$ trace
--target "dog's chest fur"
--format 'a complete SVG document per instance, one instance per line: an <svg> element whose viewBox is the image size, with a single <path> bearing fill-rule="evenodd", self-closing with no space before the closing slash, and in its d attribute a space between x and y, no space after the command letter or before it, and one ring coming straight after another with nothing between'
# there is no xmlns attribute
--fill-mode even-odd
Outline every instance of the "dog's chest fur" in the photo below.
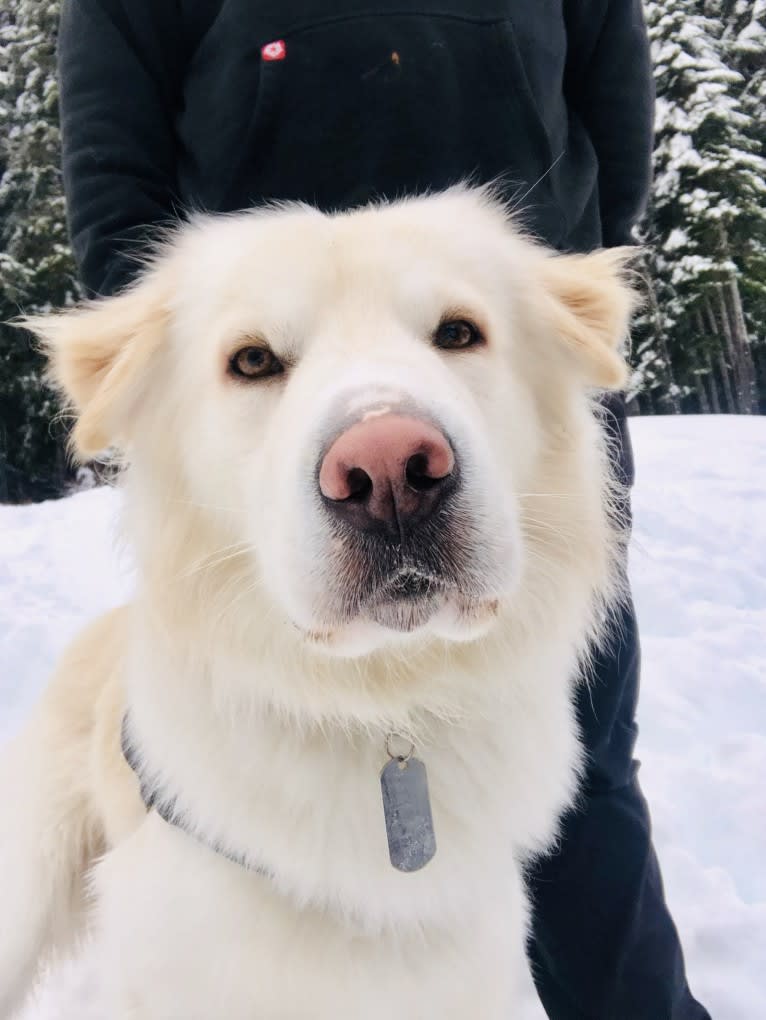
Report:
<svg viewBox="0 0 766 1020"><path fill-rule="evenodd" d="M138 732L162 760L159 781L177 793L186 824L235 853L246 852L257 870L244 869L153 814L97 868L99 944L106 996L145 1017L328 1017L389 1016L392 1005L406 1017L503 1017L523 958L526 906L516 859L550 837L552 820L570 795L576 748L566 685L560 682L565 659L541 648L507 676L507 658L477 666L477 681L498 697L478 700L488 711L460 722L423 719L417 755L427 767L437 844L436 857L419 873L401 874L389 862L379 776L387 760L384 731L303 730L268 712L234 717L195 700L205 686L201 677L183 677L188 696L182 702L163 662L162 694L145 667L130 688ZM300 980L290 980L290 960L301 960ZM157 1000L157 988L173 987L172 1000ZM152 1002L144 1001L144 988L153 988ZM379 988L380 1011L371 999ZM474 1002L481 987L487 1002Z"/></svg>

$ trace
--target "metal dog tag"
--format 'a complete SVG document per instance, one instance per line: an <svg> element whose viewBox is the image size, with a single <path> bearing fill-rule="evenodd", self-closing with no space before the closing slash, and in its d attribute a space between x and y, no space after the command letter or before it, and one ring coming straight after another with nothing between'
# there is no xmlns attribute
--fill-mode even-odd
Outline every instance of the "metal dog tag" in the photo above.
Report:
<svg viewBox="0 0 766 1020"><path fill-rule="evenodd" d="M425 766L420 760L409 758L392 758L383 769L381 775L381 785L385 820L391 864L400 871L411 872L421 869L432 859L436 851L436 846Z"/></svg>

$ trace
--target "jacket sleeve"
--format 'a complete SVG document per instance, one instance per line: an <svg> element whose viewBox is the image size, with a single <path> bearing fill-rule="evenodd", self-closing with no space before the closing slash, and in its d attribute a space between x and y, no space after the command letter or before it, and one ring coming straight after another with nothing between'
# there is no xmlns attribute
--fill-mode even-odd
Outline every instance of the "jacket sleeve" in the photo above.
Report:
<svg viewBox="0 0 766 1020"><path fill-rule="evenodd" d="M651 163L653 144L654 86L649 41L640 0L565 0L568 42L568 51L565 87L568 101L585 125L599 160L599 194L604 246L635 243L631 230L645 210L651 183Z"/></svg>
<svg viewBox="0 0 766 1020"><path fill-rule="evenodd" d="M169 0L64 0L60 24L58 56L64 183L71 240L81 278L90 294L111 294L125 284L138 269L136 255L150 227L174 218L177 151L174 130L174 113L179 102L182 50L179 38L177 5Z"/></svg>

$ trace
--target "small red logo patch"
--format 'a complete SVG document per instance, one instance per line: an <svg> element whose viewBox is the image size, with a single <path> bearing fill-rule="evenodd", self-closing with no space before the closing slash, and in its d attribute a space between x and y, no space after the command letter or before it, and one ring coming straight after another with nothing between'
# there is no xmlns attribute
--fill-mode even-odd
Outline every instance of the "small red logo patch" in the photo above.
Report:
<svg viewBox="0 0 766 1020"><path fill-rule="evenodd" d="M261 56L263 61L279 61L285 59L286 55L286 43L282 40L278 40L267 44L261 48Z"/></svg>

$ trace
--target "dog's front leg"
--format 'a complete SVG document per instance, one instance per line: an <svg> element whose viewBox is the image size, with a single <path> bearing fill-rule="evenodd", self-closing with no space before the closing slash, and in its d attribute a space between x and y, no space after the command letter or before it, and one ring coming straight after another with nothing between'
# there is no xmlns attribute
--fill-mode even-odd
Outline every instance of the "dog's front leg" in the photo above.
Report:
<svg viewBox="0 0 766 1020"><path fill-rule="evenodd" d="M40 712L25 730L0 752L0 964L0 1020L7 1020L26 995L47 949L66 945L72 937L77 911L81 907L82 877L86 854L84 844L87 839L83 803L68 767L73 764L56 751L46 714Z"/></svg>

